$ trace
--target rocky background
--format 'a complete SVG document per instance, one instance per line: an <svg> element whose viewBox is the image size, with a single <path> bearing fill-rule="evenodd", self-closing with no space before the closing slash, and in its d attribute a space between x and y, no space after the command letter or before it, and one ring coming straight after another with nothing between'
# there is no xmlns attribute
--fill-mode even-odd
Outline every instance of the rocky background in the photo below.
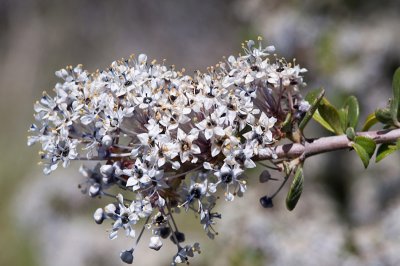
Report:
<svg viewBox="0 0 400 266"><path fill-rule="evenodd" d="M123 237L110 242L106 233L107 225L98 226L91 219L93 211L104 204L104 200L93 200L81 194L77 186L82 180L77 171L79 162L50 176L43 176L38 165L38 147L26 148L26 130L33 121L33 102L40 98L42 90L50 90L57 81L53 73L64 66L82 63L89 71L105 68L113 61L133 54L145 53L151 58L164 59L189 73L216 63L224 56L240 52L240 44L243 40L263 35L266 44L274 44L279 54L289 59L296 57L298 62L310 71L305 76L310 89L323 86L333 103L339 103L343 97L353 93L358 97L362 105L361 117L364 118L377 107L383 107L390 94L391 77L396 67L400 66L400 2L395 0L284 1L240 0L233 1L195 0L180 1L176 0L98 1L0 0L0 110L1 120L0 143L2 150L0 157L0 265L81 266L124 265L118 258L119 251L129 246ZM305 169L306 180L304 193L296 209L292 213L284 209L284 192L277 198L273 209L262 209L257 199L274 189L275 184L256 185L261 168L249 173L249 190L243 198L219 207L224 216L215 228L220 232L214 241L206 239L201 227L192 217L179 217L189 240L200 240L203 252L192 261L192 265L352 265L400 265L400 177L399 152L378 165L372 164L366 172L354 152L341 151L319 156L307 161ZM168 265L173 247L166 245L158 252L149 249L143 240L135 255L135 265ZM309 138L329 134L313 123L308 131Z"/></svg>

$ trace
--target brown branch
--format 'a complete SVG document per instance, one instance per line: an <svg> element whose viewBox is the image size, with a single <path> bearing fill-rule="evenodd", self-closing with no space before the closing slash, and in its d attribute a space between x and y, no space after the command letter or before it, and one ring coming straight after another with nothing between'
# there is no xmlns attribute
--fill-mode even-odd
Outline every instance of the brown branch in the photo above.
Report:
<svg viewBox="0 0 400 266"><path fill-rule="evenodd" d="M275 148L275 151L279 159L289 158L287 159L294 158L304 155L306 157L308 157L322 153L338 150L342 149L351 148L352 141L348 139L346 135L323 137L306 142L304 145L296 143L280 145ZM355 134L358 136L363 136L368 137L374 140L377 144L382 143L391 143L395 141L400 138L400 129L394 129L392 130L381 130L377 131L359 132ZM266 160L273 158L270 156L264 156L257 159L260 160Z"/></svg>

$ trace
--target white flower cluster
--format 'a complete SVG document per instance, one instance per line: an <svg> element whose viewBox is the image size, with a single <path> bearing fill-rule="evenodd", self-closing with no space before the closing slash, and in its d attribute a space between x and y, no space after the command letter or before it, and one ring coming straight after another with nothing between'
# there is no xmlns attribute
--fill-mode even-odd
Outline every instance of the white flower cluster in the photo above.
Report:
<svg viewBox="0 0 400 266"><path fill-rule="evenodd" d="M143 217L146 221L147 227L152 229L153 235L149 246L157 251L162 245L161 238L169 238L180 247L173 263L184 262L193 250L198 250L198 245L181 247L179 243L184 241L183 233L179 232L172 217L172 209L184 207L200 213L201 222L210 237L214 236L212 227L214 218L220 218L219 214L212 212L216 199L214 195L219 189L224 192L226 201L232 201L236 195L240 196L246 189L246 183L243 179L244 169L255 167L254 159L258 156L274 156L274 144L283 137L282 124L288 113L300 116L307 110L307 102L302 100L298 90L304 83L301 75L305 70L296 65L269 55L275 48L271 46L266 47L249 40L243 47L245 54L237 57L229 56L225 61L209 68L207 73L196 72L192 77L156 61L149 62L147 56L142 54L135 58L113 62L109 69L90 74L79 65L74 68L68 67L55 73L64 81L56 84L54 98L46 94L34 106L37 125L31 125L32 136L28 137L28 144L41 143L45 175L55 170L60 163L65 167L73 160L105 161L93 169L82 167L81 171L87 179L87 189L90 196L109 195L105 190L114 185L132 193L136 199L131 201L125 200L119 193L117 202L96 211L94 217L99 224L105 219L115 220L109 238L115 238L119 228L124 228L128 236L135 237L133 226ZM121 253L121 259L129 264L133 258L132 249Z"/></svg>

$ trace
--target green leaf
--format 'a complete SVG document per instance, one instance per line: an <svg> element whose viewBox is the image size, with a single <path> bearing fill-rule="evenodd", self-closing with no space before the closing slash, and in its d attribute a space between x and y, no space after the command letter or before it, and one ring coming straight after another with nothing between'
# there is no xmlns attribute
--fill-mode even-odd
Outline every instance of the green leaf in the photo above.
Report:
<svg viewBox="0 0 400 266"><path fill-rule="evenodd" d="M347 108L342 108L338 110L338 112L340 120L341 127L343 131L345 131L347 127L347 112L348 112Z"/></svg>
<svg viewBox="0 0 400 266"><path fill-rule="evenodd" d="M388 108L379 108L381 109L377 109L375 112L376 119L380 122L384 124L391 125L393 125L393 121L391 113L391 110Z"/></svg>
<svg viewBox="0 0 400 266"><path fill-rule="evenodd" d="M348 139L350 140L354 140L356 135L355 131L353 127L349 127L345 130L347 131L345 132Z"/></svg>
<svg viewBox="0 0 400 266"><path fill-rule="evenodd" d="M362 131L368 131L372 126L378 122L377 118L376 117L375 112L374 112L370 114L369 114L362 128Z"/></svg>
<svg viewBox="0 0 400 266"><path fill-rule="evenodd" d="M318 111L321 116L329 125L334 131L337 135L343 134L344 132L341 125L340 116L338 110L332 105L329 102L326 98L323 98L318 108Z"/></svg>
<svg viewBox="0 0 400 266"><path fill-rule="evenodd" d="M290 188L287 195L286 200L286 206L289 211L291 211L295 208L302 193L303 189L304 178L302 166L299 166L296 171Z"/></svg>
<svg viewBox="0 0 400 266"><path fill-rule="evenodd" d="M369 158L368 154L362 146L355 143L352 143L352 146L357 153L360 158L361 159L363 163L365 168L367 168L369 163L370 157Z"/></svg>
<svg viewBox="0 0 400 266"><path fill-rule="evenodd" d="M363 163L365 168L367 168L369 164L369 162L374 153L376 147L376 143L371 139L367 137L361 136L356 136L353 143L352 142L352 146L355 150L359 156Z"/></svg>
<svg viewBox="0 0 400 266"><path fill-rule="evenodd" d="M344 108L347 109L347 116L346 127L351 127L356 128L358 123L359 115L359 106L357 98L353 96L349 96L346 100L344 104Z"/></svg>
<svg viewBox="0 0 400 266"><path fill-rule="evenodd" d="M291 132L292 130L291 125L292 127L291 123L292 119L291 119L292 114L290 113L289 112L286 116L286 117L283 123L282 124L282 131L285 132Z"/></svg>
<svg viewBox="0 0 400 266"><path fill-rule="evenodd" d="M335 130L323 119L318 110L314 113L313 118L314 120L324 127L324 128L333 133L335 133Z"/></svg>
<svg viewBox="0 0 400 266"><path fill-rule="evenodd" d="M323 88L320 88L313 90L306 94L305 99L311 106L315 105L315 103L319 102L323 97L325 93L325 91Z"/></svg>
<svg viewBox="0 0 400 266"><path fill-rule="evenodd" d="M380 161L389 155L397 150L397 148L396 144L395 144L383 143L385 144L381 144L377 150L376 157L376 162L378 162Z"/></svg>
<svg viewBox="0 0 400 266"><path fill-rule="evenodd" d="M370 138L363 136L356 136L355 139L355 143L356 143L362 146L366 151L370 157L372 157L374 153L376 146L376 144L374 140Z"/></svg>
<svg viewBox="0 0 400 266"><path fill-rule="evenodd" d="M318 107L320 102L325 94L325 90L321 88L311 91L306 95L305 100L310 104L310 108L307 112L302 120L299 125L299 130L303 130L311 118L312 118Z"/></svg>
<svg viewBox="0 0 400 266"><path fill-rule="evenodd" d="M399 106L400 100L400 66L395 72L393 78L392 86L393 90L393 98L390 104L390 110L393 123L398 127L400 127L400 123L398 119L399 117L399 110L400 104Z"/></svg>

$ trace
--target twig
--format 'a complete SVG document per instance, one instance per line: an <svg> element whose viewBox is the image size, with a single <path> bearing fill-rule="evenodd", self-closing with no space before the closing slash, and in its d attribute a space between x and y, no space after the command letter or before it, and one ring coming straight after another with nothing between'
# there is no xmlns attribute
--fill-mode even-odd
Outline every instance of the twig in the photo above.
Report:
<svg viewBox="0 0 400 266"><path fill-rule="evenodd" d="M295 158L301 156L303 153L306 158L315 155L326 152L344 149L351 148L352 141L348 139L347 135L338 135L340 136L323 137L309 141L304 144L296 143L286 144L275 147L275 152L278 158ZM394 129L390 130L383 130L364 132L359 132L355 135L360 136L368 137L374 140L377 144L384 143L390 143L395 141L400 138L400 129ZM272 159L272 156L259 156L256 160L260 161L265 160Z"/></svg>

